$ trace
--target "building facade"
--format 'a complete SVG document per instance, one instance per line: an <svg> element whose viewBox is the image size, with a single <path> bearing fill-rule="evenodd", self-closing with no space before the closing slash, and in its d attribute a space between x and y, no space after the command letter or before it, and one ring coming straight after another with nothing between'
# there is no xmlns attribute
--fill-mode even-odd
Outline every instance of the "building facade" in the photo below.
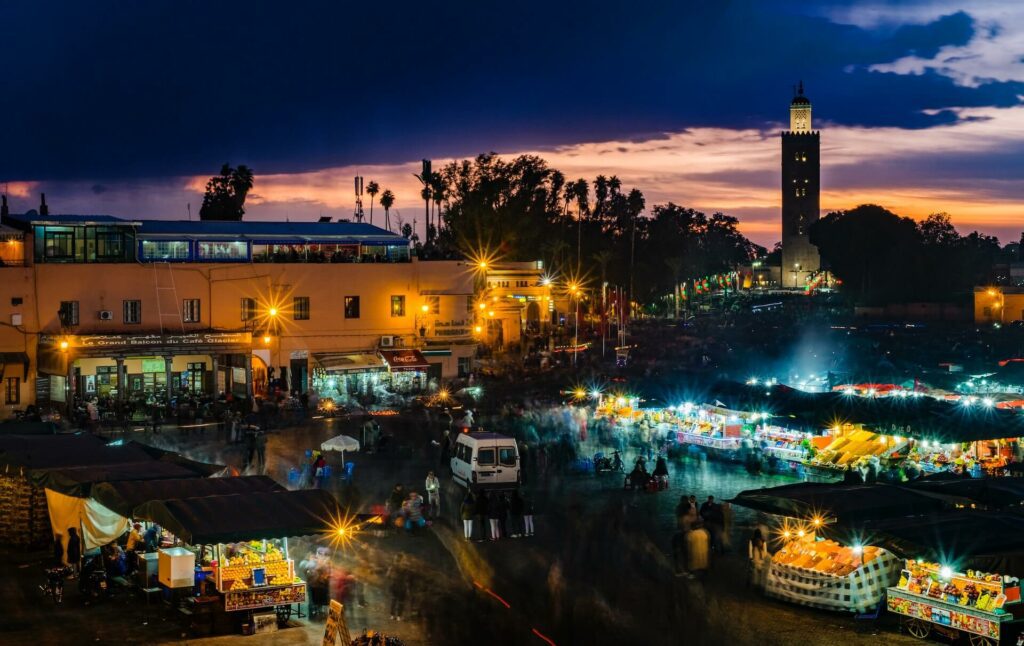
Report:
<svg viewBox="0 0 1024 646"><path fill-rule="evenodd" d="M42 216L31 214L3 218L11 258L0 267L0 298L10 325L0 327L6 414L34 403L60 408L78 399L153 400L184 393L249 397L268 394L274 387L344 400L377 391L406 393L424 390L430 382L469 373L477 345L472 332L474 271L462 261L422 261L410 256L406 239L365 223L306 223L130 221L104 216Z"/></svg>
<svg viewBox="0 0 1024 646"><path fill-rule="evenodd" d="M543 261L494 263L484 268L478 283L476 310L476 326L479 330L481 342L497 347L520 343L524 334L540 334L548 331L556 317L556 305L552 281L544 271Z"/></svg>
<svg viewBox="0 0 1024 646"><path fill-rule="evenodd" d="M820 267L820 260L817 248L809 241L809 226L819 219L820 211L820 132L812 130L812 107L808 98L804 95L802 81L790 107L790 129L781 134L782 160L782 245L781 280L784 287L802 288Z"/></svg>
<svg viewBox="0 0 1024 646"><path fill-rule="evenodd" d="M974 323L979 324L1005 324L1024 320L1024 288L1019 287L1001 286L999 287L976 287L974 291Z"/></svg>

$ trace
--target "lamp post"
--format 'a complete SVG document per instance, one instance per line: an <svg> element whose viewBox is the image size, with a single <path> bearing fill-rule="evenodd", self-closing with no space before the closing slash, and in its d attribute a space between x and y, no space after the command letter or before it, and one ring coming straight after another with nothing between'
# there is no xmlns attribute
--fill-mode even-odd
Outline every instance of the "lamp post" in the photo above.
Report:
<svg viewBox="0 0 1024 646"><path fill-rule="evenodd" d="M571 283L569 286L570 298L575 298L574 331L573 361L573 365L575 368L577 361L578 344L579 316L579 286L575 283Z"/></svg>

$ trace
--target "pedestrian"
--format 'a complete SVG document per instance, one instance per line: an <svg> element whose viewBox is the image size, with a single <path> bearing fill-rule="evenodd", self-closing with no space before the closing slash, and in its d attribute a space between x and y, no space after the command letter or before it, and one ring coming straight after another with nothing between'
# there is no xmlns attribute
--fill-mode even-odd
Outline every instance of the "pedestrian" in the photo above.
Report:
<svg viewBox="0 0 1024 646"><path fill-rule="evenodd" d="M324 455L320 452L316 452L316 456L311 467L311 471L313 475L314 486L318 489L323 488L323 483L325 478L326 462Z"/></svg>
<svg viewBox="0 0 1024 646"><path fill-rule="evenodd" d="M423 499L416 491L411 491L402 508L405 519L405 528L407 532L411 533L425 526L426 522L423 516Z"/></svg>
<svg viewBox="0 0 1024 646"><path fill-rule="evenodd" d="M257 458L260 469L262 472L266 472L266 453L267 437L265 431L260 431L256 433L255 445Z"/></svg>
<svg viewBox="0 0 1024 646"><path fill-rule="evenodd" d="M450 467L451 436L449 430L445 430L443 433L442 440L440 444L439 461L439 467L443 468L446 466Z"/></svg>
<svg viewBox="0 0 1024 646"><path fill-rule="evenodd" d="M133 525L126 542L126 551L133 552L144 546L144 541L141 532L142 525L136 521Z"/></svg>
<svg viewBox="0 0 1024 646"><path fill-rule="evenodd" d="M721 540L723 552L731 550L731 534L733 523L733 511L730 502L725 502L720 505L720 511L723 522Z"/></svg>
<svg viewBox="0 0 1024 646"><path fill-rule="evenodd" d="M161 530L159 526L154 523L146 531L143 536L144 545L146 553L156 553L160 546Z"/></svg>
<svg viewBox="0 0 1024 646"><path fill-rule="evenodd" d="M77 575L80 570L81 552L81 543L76 528L70 526L67 531L68 535L68 544L66 550L66 558L67 564L72 568L72 578Z"/></svg>
<svg viewBox="0 0 1024 646"><path fill-rule="evenodd" d="M471 490L467 490L461 505L460 514L463 522L464 534L464 538L467 542L472 539L473 519L476 501Z"/></svg>
<svg viewBox="0 0 1024 646"><path fill-rule="evenodd" d="M408 595L408 582L405 564L405 555L401 553L397 554L393 563L387 573L391 598L390 611L390 618L395 621L401 621L405 603Z"/></svg>
<svg viewBox="0 0 1024 646"><path fill-rule="evenodd" d="M435 475L433 471L429 471L425 483L425 489L428 495L427 501L430 509L429 512L431 517L435 518L439 516L441 507L440 486L439 480Z"/></svg>
<svg viewBox="0 0 1024 646"><path fill-rule="evenodd" d="M760 530L755 528L748 544L748 587L752 586L759 590L765 589L766 577L770 559L767 548L767 544Z"/></svg>
<svg viewBox="0 0 1024 646"><path fill-rule="evenodd" d="M535 512L532 499L524 492L522 495L523 519L523 528L524 536L531 537L534 535L534 514Z"/></svg>
<svg viewBox="0 0 1024 646"><path fill-rule="evenodd" d="M488 508L488 516L490 527L490 540L497 540L504 535L501 529L504 524L505 515L507 512L507 504L502 494L498 493L490 501Z"/></svg>
<svg viewBox="0 0 1024 646"><path fill-rule="evenodd" d="M403 485L396 483L392 489L385 504L386 509L388 512L388 521L390 525L397 526L396 518L400 516L406 496Z"/></svg>
<svg viewBox="0 0 1024 646"><path fill-rule="evenodd" d="M687 568L690 574L694 576L703 576L709 567L709 554L710 534L703 526L699 525L686 534L687 558Z"/></svg>
<svg viewBox="0 0 1024 646"><path fill-rule="evenodd" d="M518 490L512 492L508 505L509 517L510 534L512 538L518 538L524 535L524 530L523 526L524 508L523 500Z"/></svg>
<svg viewBox="0 0 1024 646"><path fill-rule="evenodd" d="M486 490L481 490L476 498L475 514L479 520L481 529L478 541L482 541L488 537L489 510L490 504Z"/></svg>

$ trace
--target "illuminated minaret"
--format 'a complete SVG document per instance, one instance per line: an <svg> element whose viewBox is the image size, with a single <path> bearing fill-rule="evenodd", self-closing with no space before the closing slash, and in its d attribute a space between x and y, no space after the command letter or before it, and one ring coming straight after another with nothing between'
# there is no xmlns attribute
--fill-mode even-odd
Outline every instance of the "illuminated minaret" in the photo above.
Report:
<svg viewBox="0 0 1024 646"><path fill-rule="evenodd" d="M820 203L820 133L812 130L811 103L804 95L801 81L790 106L790 130L782 132L782 284L787 287L803 287L811 274L819 270L820 262L817 248L809 242L808 227L819 219Z"/></svg>

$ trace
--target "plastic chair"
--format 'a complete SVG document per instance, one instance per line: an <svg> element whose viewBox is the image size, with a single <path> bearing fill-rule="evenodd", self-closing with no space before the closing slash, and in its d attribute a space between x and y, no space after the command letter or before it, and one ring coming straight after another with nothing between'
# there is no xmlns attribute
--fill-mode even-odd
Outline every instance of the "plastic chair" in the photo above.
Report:
<svg viewBox="0 0 1024 646"><path fill-rule="evenodd" d="M855 623L855 630L858 632L865 629L870 629L874 630L885 603L885 594L882 598L873 608L854 615Z"/></svg>
<svg viewBox="0 0 1024 646"><path fill-rule="evenodd" d="M289 484L296 484L300 481L301 473L298 469L293 467L288 470L287 480Z"/></svg>
<svg viewBox="0 0 1024 646"><path fill-rule="evenodd" d="M341 475L341 479L350 484L352 483L355 464L352 462L346 462L344 465L344 470Z"/></svg>

